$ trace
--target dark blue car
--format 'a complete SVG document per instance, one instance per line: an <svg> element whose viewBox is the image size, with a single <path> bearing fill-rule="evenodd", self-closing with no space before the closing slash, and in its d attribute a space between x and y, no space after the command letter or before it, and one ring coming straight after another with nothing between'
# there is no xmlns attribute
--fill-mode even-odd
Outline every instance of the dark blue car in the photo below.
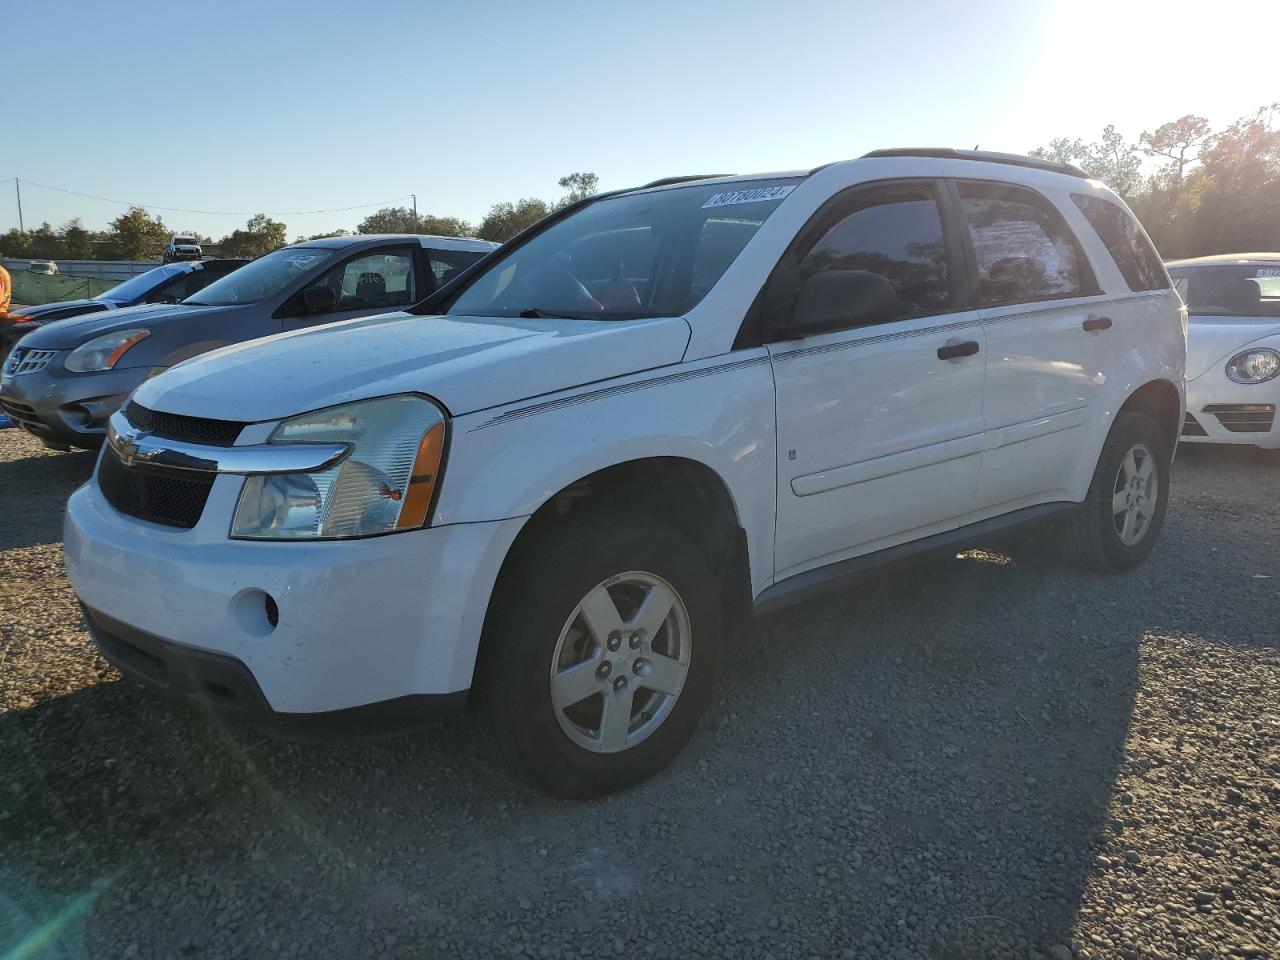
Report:
<svg viewBox="0 0 1280 960"><path fill-rule="evenodd" d="M248 259L215 259L166 264L128 279L93 298L57 302L13 310L5 317L0 315L0 360L16 340L30 331L51 322L90 313L150 303L178 303L246 263Z"/></svg>

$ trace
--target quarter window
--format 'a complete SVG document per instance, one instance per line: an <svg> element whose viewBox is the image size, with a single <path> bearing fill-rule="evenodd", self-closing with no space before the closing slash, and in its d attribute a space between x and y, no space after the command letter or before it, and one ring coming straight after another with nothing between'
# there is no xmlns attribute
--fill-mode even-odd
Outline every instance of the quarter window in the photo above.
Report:
<svg viewBox="0 0 1280 960"><path fill-rule="evenodd" d="M943 312L951 307L950 270L940 211L930 186L896 188L861 200L856 208L842 216L829 226L798 263L795 288L799 290L808 279L818 273L831 270L874 272L892 284L903 307L898 319Z"/></svg>
<svg viewBox="0 0 1280 960"><path fill-rule="evenodd" d="M471 251L428 249L428 258L436 290L448 283L466 268L485 255L483 251Z"/></svg>
<svg viewBox="0 0 1280 960"><path fill-rule="evenodd" d="M999 184L961 181L957 184L964 216L976 257L979 300L985 304L1002 304L1083 296L1095 292L1076 239L1059 213L1044 199L1026 189Z"/></svg>
<svg viewBox="0 0 1280 960"><path fill-rule="evenodd" d="M1131 291L1165 290L1170 286L1158 255L1134 218L1119 205L1099 197L1073 194L1072 198L1104 244Z"/></svg>

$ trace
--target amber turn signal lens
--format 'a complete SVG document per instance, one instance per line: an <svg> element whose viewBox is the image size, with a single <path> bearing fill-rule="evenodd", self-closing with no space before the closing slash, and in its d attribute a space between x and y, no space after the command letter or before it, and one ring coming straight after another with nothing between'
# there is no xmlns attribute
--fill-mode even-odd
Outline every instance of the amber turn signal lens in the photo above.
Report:
<svg viewBox="0 0 1280 960"><path fill-rule="evenodd" d="M424 434L420 442L412 473L396 525L397 529L419 528L425 525L433 496L444 446L445 425L438 422Z"/></svg>

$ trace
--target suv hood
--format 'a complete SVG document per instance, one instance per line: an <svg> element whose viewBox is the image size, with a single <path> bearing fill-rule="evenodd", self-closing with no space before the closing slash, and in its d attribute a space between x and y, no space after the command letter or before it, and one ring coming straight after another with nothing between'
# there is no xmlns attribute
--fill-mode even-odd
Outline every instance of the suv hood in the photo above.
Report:
<svg viewBox="0 0 1280 960"><path fill-rule="evenodd" d="M1186 374L1188 381L1199 377L1220 361L1224 364L1233 355L1259 339L1280 334L1280 320L1273 318L1258 318L1193 316L1189 318Z"/></svg>
<svg viewBox="0 0 1280 960"><path fill-rule="evenodd" d="M432 395L454 415L679 362L691 337L688 323L680 317L616 322L583 320L421 316L398 313L354 320L225 347L177 365L140 386L134 397L147 408L199 417L253 422L278 419L349 401L400 393L417 392Z"/></svg>
<svg viewBox="0 0 1280 960"><path fill-rule="evenodd" d="M28 334L23 341L24 347L58 350L73 348L96 336L136 326L150 326L154 324L198 315L205 317L231 308L196 307L179 304L147 304L136 306L98 311L49 323Z"/></svg>
<svg viewBox="0 0 1280 960"><path fill-rule="evenodd" d="M100 309L112 309L118 306L116 302L108 300L96 299L78 299L62 301L57 301L45 304L21 307L10 311L10 319L19 315L38 321L43 315L69 308L90 307Z"/></svg>

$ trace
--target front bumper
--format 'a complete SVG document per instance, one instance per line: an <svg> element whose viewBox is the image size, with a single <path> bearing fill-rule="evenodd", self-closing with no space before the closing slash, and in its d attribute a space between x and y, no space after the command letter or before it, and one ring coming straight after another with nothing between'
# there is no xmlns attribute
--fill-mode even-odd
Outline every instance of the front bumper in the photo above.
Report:
<svg viewBox="0 0 1280 960"><path fill-rule="evenodd" d="M1232 381L1220 370L1210 370L1187 383L1186 417L1180 439L1181 443L1198 443L1252 445L1268 449L1280 449L1280 417L1276 412L1280 404L1280 379L1261 384L1239 384Z"/></svg>
<svg viewBox="0 0 1280 960"><path fill-rule="evenodd" d="M114 370L85 374L68 374L60 368L65 351L58 354L46 369L6 378L0 386L0 407L22 428L48 444L95 449L101 445L105 437L107 420L133 390L147 378L148 368Z"/></svg>
<svg viewBox="0 0 1280 960"><path fill-rule="evenodd" d="M481 629L498 570L524 518L441 527L358 540L307 543L232 541L226 529L243 481L238 476L218 475L200 521L191 530L163 527L120 514L106 501L93 481L76 491L68 502L63 541L71 582L97 633L104 633L165 662L187 663L211 655L243 672L244 683L231 684L201 667L193 684L210 682L232 690L262 726L274 726L280 715L308 714L322 723L324 714L425 695L463 694L470 686ZM174 690L217 704L217 692L182 682ZM126 669L126 657L112 655L109 640L103 653ZM159 686L136 668L124 671Z"/></svg>

